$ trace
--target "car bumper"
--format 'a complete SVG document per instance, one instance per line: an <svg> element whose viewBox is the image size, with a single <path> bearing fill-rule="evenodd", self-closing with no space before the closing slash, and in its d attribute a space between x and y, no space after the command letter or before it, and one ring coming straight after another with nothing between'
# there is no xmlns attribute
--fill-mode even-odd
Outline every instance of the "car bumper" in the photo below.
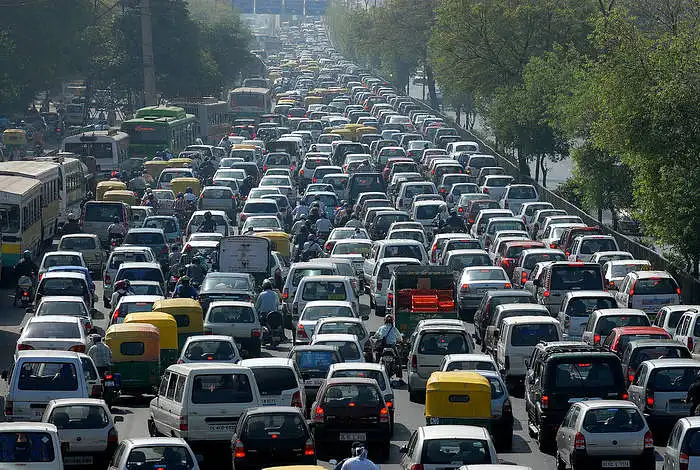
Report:
<svg viewBox="0 0 700 470"><path fill-rule="evenodd" d="M603 467L603 461L610 461L618 462L623 461L629 461L629 468L642 469L655 468L655 455L653 449L644 449L641 454L631 455L618 454L606 456L594 456L588 455L586 451L574 451L570 456L571 464L576 468L595 469L602 468L611 468L607 466Z"/></svg>
<svg viewBox="0 0 700 470"><path fill-rule="evenodd" d="M366 435L364 442L368 443L377 442L388 442L391 438L391 433L390 422L378 424L374 427L370 428L355 427L351 424L346 426L330 426L321 424L317 424L314 429L314 439L317 447L323 442L336 444L346 442L349 446L355 439L350 440L346 439L341 440L341 434L345 435L362 433Z"/></svg>
<svg viewBox="0 0 700 470"><path fill-rule="evenodd" d="M460 309L465 310L478 308L479 305L484 294L476 294L472 295L459 295L458 302Z"/></svg>

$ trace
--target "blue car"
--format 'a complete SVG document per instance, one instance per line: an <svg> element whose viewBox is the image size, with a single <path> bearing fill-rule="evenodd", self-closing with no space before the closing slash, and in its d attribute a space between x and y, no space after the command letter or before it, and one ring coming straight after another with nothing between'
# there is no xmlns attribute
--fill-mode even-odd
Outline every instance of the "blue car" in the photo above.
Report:
<svg viewBox="0 0 700 470"><path fill-rule="evenodd" d="M47 272L72 272L81 273L85 275L89 286L94 296L95 294L95 286L88 268L80 266L57 266L49 268Z"/></svg>

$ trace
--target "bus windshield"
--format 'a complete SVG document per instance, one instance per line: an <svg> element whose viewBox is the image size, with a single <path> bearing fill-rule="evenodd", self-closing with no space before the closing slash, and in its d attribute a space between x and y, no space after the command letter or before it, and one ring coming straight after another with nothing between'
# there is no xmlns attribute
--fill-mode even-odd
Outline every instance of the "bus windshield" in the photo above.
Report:
<svg viewBox="0 0 700 470"><path fill-rule="evenodd" d="M127 131L130 136L130 140L132 144L155 143L163 142L168 140L168 131L167 127L161 127L146 123L144 124L134 124L130 125Z"/></svg>

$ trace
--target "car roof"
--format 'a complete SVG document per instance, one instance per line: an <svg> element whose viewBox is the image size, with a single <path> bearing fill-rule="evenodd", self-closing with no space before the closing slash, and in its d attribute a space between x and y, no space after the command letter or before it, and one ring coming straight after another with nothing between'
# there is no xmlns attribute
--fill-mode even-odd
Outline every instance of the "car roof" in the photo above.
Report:
<svg viewBox="0 0 700 470"><path fill-rule="evenodd" d="M247 367L266 367L271 366L294 367L294 363L290 358L282 357L266 357L262 358L258 358L246 359L239 362L239 365Z"/></svg>
<svg viewBox="0 0 700 470"><path fill-rule="evenodd" d="M522 297L528 297L533 298L533 295L529 291L512 289L498 289L494 290L488 290L485 294L486 298L501 297L509 296Z"/></svg>
<svg viewBox="0 0 700 470"><path fill-rule="evenodd" d="M29 358L43 358L54 359L58 358L73 359L79 359L79 354L75 352L71 351L51 350L23 350L16 353L17 360L24 357Z"/></svg>
<svg viewBox="0 0 700 470"><path fill-rule="evenodd" d="M570 299L573 298L582 298L601 297L614 298L615 296L611 292L607 291L585 290L580 291L570 291L566 293L566 297Z"/></svg>
<svg viewBox="0 0 700 470"><path fill-rule="evenodd" d="M600 317L618 315L628 315L643 316L647 316L645 312L641 310L637 309L625 308L612 308L608 309L599 309L594 311L593 314L597 313Z"/></svg>
<svg viewBox="0 0 700 470"><path fill-rule="evenodd" d="M218 301L214 301L209 304L209 309L214 307L225 306L232 306L245 307L254 308L254 303L250 302L231 300L222 300Z"/></svg>
<svg viewBox="0 0 700 470"><path fill-rule="evenodd" d="M84 273L60 271L56 271L52 272L47 272L43 275L42 280L46 279L57 278L66 278L79 279L86 280L86 277Z"/></svg>
<svg viewBox="0 0 700 470"><path fill-rule="evenodd" d="M672 279L674 277L666 271L634 271L628 274L631 274L639 279L647 279L659 277L670 278Z"/></svg>
<svg viewBox="0 0 700 470"><path fill-rule="evenodd" d="M418 428L423 437L424 440L441 439L465 438L486 439L488 436L488 432L484 427L464 425L434 425L430 426L422 426Z"/></svg>
<svg viewBox="0 0 700 470"><path fill-rule="evenodd" d="M152 302L156 302L156 301L165 299L160 295L123 295L119 300L119 305L126 303Z"/></svg>
<svg viewBox="0 0 700 470"><path fill-rule="evenodd" d="M656 359L643 361L650 364L652 368L663 368L686 367L696 367L700 368L700 361L693 359L669 358L663 359Z"/></svg>
<svg viewBox="0 0 700 470"><path fill-rule="evenodd" d="M384 367L378 363L360 362L345 362L339 363L331 364L330 368L334 370L372 370L377 371L384 372Z"/></svg>
<svg viewBox="0 0 700 470"><path fill-rule="evenodd" d="M299 414L302 412L299 407L291 406L258 406L260 407L248 408L245 412L247 415L256 414Z"/></svg>
<svg viewBox="0 0 700 470"><path fill-rule="evenodd" d="M59 406L76 405L74 406L87 405L106 407L104 400L100 399L90 398L82 398L76 397L74 398L64 398L54 399L50 401L49 405Z"/></svg>
<svg viewBox="0 0 700 470"><path fill-rule="evenodd" d="M495 362L492 356L484 353L463 353L459 354L449 354L445 356L445 361L474 361Z"/></svg>
<svg viewBox="0 0 700 470"><path fill-rule="evenodd" d="M328 385L356 384L363 384L374 385L378 386L376 380L371 378L351 377L334 377L326 380L325 384Z"/></svg>
<svg viewBox="0 0 700 470"><path fill-rule="evenodd" d="M149 268L154 268L161 269L160 263L154 261L152 262L124 262L119 265L119 270L133 268L131 269L142 268L140 269Z"/></svg>
<svg viewBox="0 0 700 470"><path fill-rule="evenodd" d="M501 304L496 307L496 311L516 311L520 310L539 311L545 313L549 312L546 306L541 304L533 303L515 303L513 304Z"/></svg>
<svg viewBox="0 0 700 470"><path fill-rule="evenodd" d="M559 324L558 319L553 318L549 316L539 315L541 316L521 316L505 318L504 320L504 324L527 324L540 323Z"/></svg>
<svg viewBox="0 0 700 470"><path fill-rule="evenodd" d="M164 233L162 229L158 228L152 228L141 227L137 228L133 228L129 229L129 233Z"/></svg>
<svg viewBox="0 0 700 470"><path fill-rule="evenodd" d="M45 322L60 323L75 323L80 322L80 318L78 317L67 315L42 315L40 316L33 316L28 320L27 324L32 323L41 323Z"/></svg>
<svg viewBox="0 0 700 470"><path fill-rule="evenodd" d="M194 363L188 363L174 364L170 366L177 371L187 374L191 371L196 372L202 370L209 372L220 372L224 373L237 372L245 372L249 370L248 368L235 364L219 362L198 362Z"/></svg>
<svg viewBox="0 0 700 470"><path fill-rule="evenodd" d="M82 252L77 251L65 250L59 250L55 251L44 253L44 257L55 256L64 256L69 255L78 256L82 256Z"/></svg>
<svg viewBox="0 0 700 470"><path fill-rule="evenodd" d="M30 431L47 432L57 432L57 429L55 425L50 423L36 422L24 422L21 421L17 422L10 422L0 423L0 432Z"/></svg>
<svg viewBox="0 0 700 470"><path fill-rule="evenodd" d="M333 306L341 306L345 307L352 308L352 303L347 301L323 300L318 300L316 301L311 301L305 304L305 309L310 306L314 307Z"/></svg>
<svg viewBox="0 0 700 470"><path fill-rule="evenodd" d="M77 302L84 303L84 299L79 296L43 296L40 301L40 304L47 302Z"/></svg>
<svg viewBox="0 0 700 470"><path fill-rule="evenodd" d="M327 333L325 334L318 334L313 336L312 344L317 344L323 341L338 341L357 342L357 336L352 334L338 333Z"/></svg>
<svg viewBox="0 0 700 470"><path fill-rule="evenodd" d="M579 406L589 409L596 409L613 407L618 408L626 408L637 409L635 403L627 400L587 400L579 402Z"/></svg>

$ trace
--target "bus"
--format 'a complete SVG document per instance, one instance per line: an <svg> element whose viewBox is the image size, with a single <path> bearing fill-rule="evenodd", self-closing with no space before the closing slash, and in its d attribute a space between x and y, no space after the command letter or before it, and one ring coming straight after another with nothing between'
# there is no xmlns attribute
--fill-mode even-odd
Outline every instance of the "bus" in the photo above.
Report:
<svg viewBox="0 0 700 470"><path fill-rule="evenodd" d="M229 101L231 109L231 113L234 119L243 118L253 118L258 121L261 115L271 113L272 109L273 99L272 90L264 88L242 87L229 91Z"/></svg>
<svg viewBox="0 0 700 470"><path fill-rule="evenodd" d="M42 184L36 179L7 175L0 175L0 231L2 239L2 265L3 277L12 273L13 268L20 260L25 250L31 250L35 255L39 253L42 243L42 219L41 200Z"/></svg>
<svg viewBox="0 0 700 470"><path fill-rule="evenodd" d="M42 241L47 242L51 241L57 233L57 228L61 205L61 173L57 164L52 162L30 160L22 161L0 162L0 175L17 176L37 180L41 185L41 218L42 222L41 235Z"/></svg>
<svg viewBox="0 0 700 470"><path fill-rule="evenodd" d="M55 156L43 157L38 158L35 160L56 164L60 174L60 210L58 220L59 224L63 224L67 222L68 216L71 212L76 215L81 213L81 203L86 194L92 176L87 167L80 159L71 157L72 154L59 154Z"/></svg>
<svg viewBox="0 0 700 470"><path fill-rule="evenodd" d="M188 145L193 144L197 136L196 131L197 125L195 116L187 113L182 107L168 106L153 106L139 109L136 113L135 117L122 123L121 130L129 135L129 156L150 159L160 150L167 150L176 155Z"/></svg>
<svg viewBox="0 0 700 470"><path fill-rule="evenodd" d="M171 105L182 107L186 113L196 115L198 126L195 134L201 138L204 144L217 146L224 136L226 136L231 132L232 126L230 121L229 106L226 101L220 101L213 97L206 97L190 99L174 100Z"/></svg>
<svg viewBox="0 0 700 470"><path fill-rule="evenodd" d="M104 131L90 131L67 137L63 140L62 147L62 151L76 154L85 157L90 156L94 157L100 171L109 173L113 170L120 170L123 162L128 158L129 134L113 129Z"/></svg>

